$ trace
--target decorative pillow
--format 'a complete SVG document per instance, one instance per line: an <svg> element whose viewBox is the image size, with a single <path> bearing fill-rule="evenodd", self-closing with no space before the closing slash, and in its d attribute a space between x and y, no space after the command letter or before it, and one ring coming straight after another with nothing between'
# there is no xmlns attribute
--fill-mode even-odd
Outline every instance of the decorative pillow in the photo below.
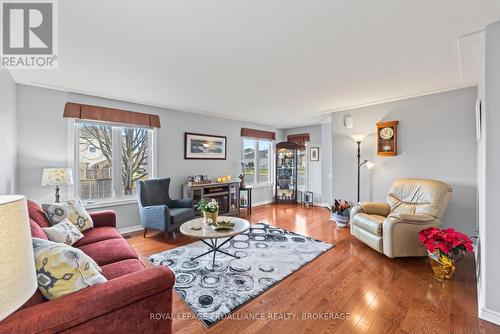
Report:
<svg viewBox="0 0 500 334"><path fill-rule="evenodd" d="M81 203L78 199L74 200L69 200L65 202L61 203L47 204L43 204L42 207L47 217L52 225L55 225L67 218L82 232L88 229L93 228L93 222L90 216Z"/></svg>
<svg viewBox="0 0 500 334"><path fill-rule="evenodd" d="M100 273L102 271L95 261L79 249L64 244L36 238L32 238L35 260L35 264L37 275L38 287L42 294L49 300L56 299L77 291L97 284L107 282L106 278Z"/></svg>
<svg viewBox="0 0 500 334"><path fill-rule="evenodd" d="M41 226L32 219L30 217L30 226L31 236L37 238L48 240L48 238Z"/></svg>
<svg viewBox="0 0 500 334"><path fill-rule="evenodd" d="M51 241L57 242L64 243L68 245L72 245L76 242L84 237L84 236L78 229L75 225L70 222L68 218L65 218L64 220L57 224L51 227L46 228L42 228L45 233Z"/></svg>

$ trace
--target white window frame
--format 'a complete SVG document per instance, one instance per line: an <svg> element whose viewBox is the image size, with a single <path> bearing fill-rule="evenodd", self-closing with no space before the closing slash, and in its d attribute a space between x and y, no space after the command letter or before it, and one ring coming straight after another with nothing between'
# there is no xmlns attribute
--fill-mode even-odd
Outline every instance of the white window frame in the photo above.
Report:
<svg viewBox="0 0 500 334"><path fill-rule="evenodd" d="M309 191L309 157L310 151L309 146L309 142L305 142L305 149L303 150L305 155L304 160L305 160L305 164L304 169L305 167L304 183L303 185L304 189L298 189L299 185L297 183L297 190L302 191ZM298 177L298 165L297 167L297 179ZM298 155L298 149L297 151L297 157Z"/></svg>
<svg viewBox="0 0 500 334"><path fill-rule="evenodd" d="M246 137L242 137L241 144L241 161L244 161L244 143L245 139L251 140L255 141L254 152L255 152L254 157L255 174L254 175L254 182L250 182L249 180L245 179L246 183L250 186L255 187L272 187L274 183L274 176L275 156L274 152L275 142L274 140L268 140L260 138ZM259 153L258 155L259 147L259 141L267 141L269 144L269 156L268 154L269 165L268 180L264 182L259 182Z"/></svg>
<svg viewBox="0 0 500 334"><path fill-rule="evenodd" d="M121 182L121 149L114 149L121 146L121 128L147 128L127 124L71 119L69 123L70 128L69 135L70 144L69 159L73 168L74 184L71 190L75 198L79 198L80 180L79 170L80 156L79 143L80 141L78 124L84 123L89 124L112 126L113 143L112 158L112 180L113 188L112 190L113 196L109 198L98 199L87 201L82 201L85 207L89 209L137 203L136 195L122 195ZM156 178L157 170L157 129L153 127L148 129L152 132L148 139L149 155L148 174L149 178ZM113 163L118 160L120 163Z"/></svg>

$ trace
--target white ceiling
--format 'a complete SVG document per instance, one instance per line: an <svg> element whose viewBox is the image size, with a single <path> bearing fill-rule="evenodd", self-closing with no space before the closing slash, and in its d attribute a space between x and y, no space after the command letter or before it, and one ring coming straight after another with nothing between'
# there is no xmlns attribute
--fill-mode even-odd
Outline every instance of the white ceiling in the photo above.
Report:
<svg viewBox="0 0 500 334"><path fill-rule="evenodd" d="M481 42L480 31L488 24L500 18L500 1L496 0L273 0L240 1L236 0L182 0L172 1L77 0L59 2L59 70L11 71L17 83L37 85L186 111L203 113L273 125L282 128L314 123L323 119L326 112L414 95L473 85L477 80Z"/></svg>

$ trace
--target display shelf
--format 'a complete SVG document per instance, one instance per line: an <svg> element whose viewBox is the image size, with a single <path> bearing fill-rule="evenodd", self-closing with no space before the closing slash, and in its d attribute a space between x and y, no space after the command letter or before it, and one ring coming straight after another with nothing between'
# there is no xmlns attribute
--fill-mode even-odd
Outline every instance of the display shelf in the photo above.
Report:
<svg viewBox="0 0 500 334"><path fill-rule="evenodd" d="M290 142L281 142L276 145L276 180L275 203L296 203L297 199L297 144Z"/></svg>

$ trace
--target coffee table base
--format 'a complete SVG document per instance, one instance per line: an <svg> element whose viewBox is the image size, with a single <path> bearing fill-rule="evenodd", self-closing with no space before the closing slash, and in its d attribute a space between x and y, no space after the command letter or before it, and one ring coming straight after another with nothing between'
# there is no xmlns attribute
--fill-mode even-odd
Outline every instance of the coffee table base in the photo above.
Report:
<svg viewBox="0 0 500 334"><path fill-rule="evenodd" d="M229 238L219 245L217 245L217 243L218 239L207 239L211 241L209 243L202 239L199 240L201 241L210 247L212 249L208 251L195 257L191 258L191 261L195 260L201 257L211 253L213 252L212 271L214 271L215 263L216 253L219 252L237 259L241 258L237 256L229 253L220 249L226 243L234 238L234 235L233 237L229 237Z"/></svg>

